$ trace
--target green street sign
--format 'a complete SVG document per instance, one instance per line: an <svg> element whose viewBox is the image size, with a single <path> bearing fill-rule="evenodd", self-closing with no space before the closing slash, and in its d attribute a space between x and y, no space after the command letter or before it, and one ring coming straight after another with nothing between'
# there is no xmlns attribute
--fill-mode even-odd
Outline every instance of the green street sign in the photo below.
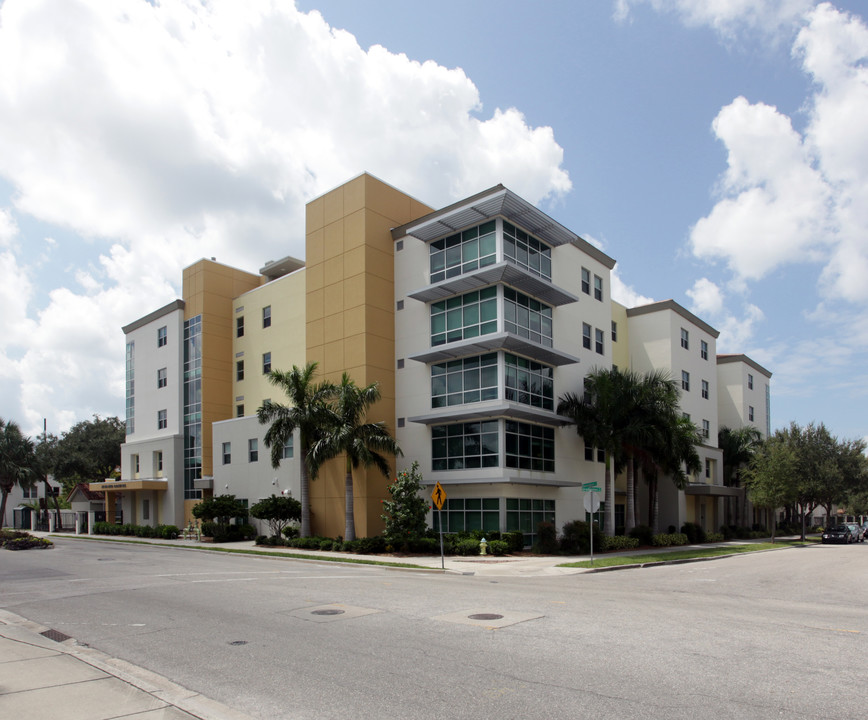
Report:
<svg viewBox="0 0 868 720"><path fill-rule="evenodd" d="M601 492L601 488L599 486L596 481L594 482L583 483L582 490L588 492L588 491L593 492Z"/></svg>

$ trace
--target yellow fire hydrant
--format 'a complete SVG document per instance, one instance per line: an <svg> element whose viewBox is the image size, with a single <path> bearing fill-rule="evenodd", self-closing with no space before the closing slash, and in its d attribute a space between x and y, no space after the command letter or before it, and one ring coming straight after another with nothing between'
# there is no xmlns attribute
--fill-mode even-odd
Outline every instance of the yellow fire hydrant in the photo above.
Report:
<svg viewBox="0 0 868 720"><path fill-rule="evenodd" d="M488 544L485 538L483 537L480 541L480 555L486 555L487 551L487 544Z"/></svg>

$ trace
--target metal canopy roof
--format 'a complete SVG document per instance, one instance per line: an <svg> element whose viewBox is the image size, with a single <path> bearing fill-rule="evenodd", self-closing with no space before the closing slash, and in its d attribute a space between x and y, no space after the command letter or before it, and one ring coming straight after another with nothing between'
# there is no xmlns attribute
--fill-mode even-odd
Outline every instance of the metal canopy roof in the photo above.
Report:
<svg viewBox="0 0 868 720"><path fill-rule="evenodd" d="M555 349L506 332L488 334L470 339L433 347L426 351L410 356L410 359L425 363L444 361L500 349L518 353L532 359L555 366L578 363L579 359L573 356Z"/></svg>
<svg viewBox="0 0 868 720"><path fill-rule="evenodd" d="M439 408L427 414L408 418L410 422L414 422L428 425L445 422L482 420L503 417L538 423L550 426L564 426L573 422L567 418L550 411L510 401L492 401L463 406L456 406Z"/></svg>
<svg viewBox="0 0 868 720"><path fill-rule="evenodd" d="M409 297L425 302L431 302L474 290L500 282L504 282L521 291L552 306L559 306L579 301L579 298L566 291L559 288L548 281L526 270L507 261L498 263L445 280L409 293Z"/></svg>
<svg viewBox="0 0 868 720"><path fill-rule="evenodd" d="M597 259L610 269L616 264L614 260L525 200L502 185L498 185L490 189L394 229L392 234L395 241L408 235L428 242L495 217L501 216L554 247L570 243Z"/></svg>

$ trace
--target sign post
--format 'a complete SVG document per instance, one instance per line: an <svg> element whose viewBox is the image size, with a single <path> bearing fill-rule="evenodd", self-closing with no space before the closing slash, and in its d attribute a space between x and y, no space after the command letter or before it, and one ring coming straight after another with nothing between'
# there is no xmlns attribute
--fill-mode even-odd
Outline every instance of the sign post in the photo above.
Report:
<svg viewBox="0 0 868 720"><path fill-rule="evenodd" d="M438 511L441 557L441 569L445 569L445 565L443 539L442 507L447 497L447 494L438 481L436 484L431 496L432 500Z"/></svg>
<svg viewBox="0 0 868 720"><path fill-rule="evenodd" d="M582 484L582 490L589 493L584 499L584 506L586 510L591 516L591 520L589 524L590 546L590 559L592 568L594 563L593 544L593 516L600 506L600 502L598 494L601 490L599 486L596 482L590 482Z"/></svg>

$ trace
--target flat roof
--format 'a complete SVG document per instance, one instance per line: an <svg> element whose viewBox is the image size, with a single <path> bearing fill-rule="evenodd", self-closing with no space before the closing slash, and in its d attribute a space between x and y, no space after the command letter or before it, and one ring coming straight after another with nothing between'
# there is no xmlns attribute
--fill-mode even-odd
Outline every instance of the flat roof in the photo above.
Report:
<svg viewBox="0 0 868 720"><path fill-rule="evenodd" d="M627 317L632 317L647 314L664 311L668 310L674 312L706 332L710 335L715 338L719 337L719 332L707 323L699 318L672 299L626 309Z"/></svg>
<svg viewBox="0 0 868 720"><path fill-rule="evenodd" d="M742 354L725 354L723 355L717 355L716 358L717 364L724 364L741 362L750 366L759 372L771 379L773 373L763 367L746 355Z"/></svg>
<svg viewBox="0 0 868 720"><path fill-rule="evenodd" d="M185 306L185 302L179 298L170 303L127 325L122 327L122 331L127 334L144 326L156 320L177 310L183 310Z"/></svg>

